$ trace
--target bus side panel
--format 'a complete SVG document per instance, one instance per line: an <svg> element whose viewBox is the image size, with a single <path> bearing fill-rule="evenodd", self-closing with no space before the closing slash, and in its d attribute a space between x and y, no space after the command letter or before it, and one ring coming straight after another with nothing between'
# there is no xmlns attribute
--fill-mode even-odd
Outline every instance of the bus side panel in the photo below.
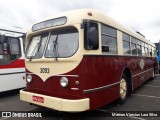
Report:
<svg viewBox="0 0 160 120"><path fill-rule="evenodd" d="M25 78L26 74L25 76L24 60L25 59L18 59L20 60L16 60L9 64L5 65L0 65L0 92L6 91L9 90L21 88L26 86L26 82L24 78Z"/></svg>
<svg viewBox="0 0 160 120"><path fill-rule="evenodd" d="M136 89L139 85L139 78L140 80L139 75L136 75L141 72L139 71L141 71L139 66L140 58L137 56L132 57L128 56L126 58L128 68L129 67L131 74L132 89L132 90Z"/></svg>
<svg viewBox="0 0 160 120"><path fill-rule="evenodd" d="M128 57L127 61L127 65L130 69L131 73L132 78L131 76L132 84L132 90L134 90L142 84L147 80L151 78L152 76L153 71L155 62L154 58L148 57L144 57L135 56L131 57ZM141 68L140 66L142 59L144 63L144 67Z"/></svg>
<svg viewBox="0 0 160 120"><path fill-rule="evenodd" d="M25 81L23 78L25 75L25 73L18 73L16 74L11 74L1 75L0 78L0 90L1 92L11 90L25 87L26 82Z"/></svg>
<svg viewBox="0 0 160 120"><path fill-rule="evenodd" d="M134 85L135 83L135 82L134 78L139 78L137 79L138 81L138 86L137 86L134 88L132 89L134 89L143 84L144 82L152 77L152 75L154 68L155 60L154 59L156 58L146 57L141 57L137 58L138 62L137 60L138 71L134 72L132 75L137 77L133 77L132 76L132 81ZM142 68L140 67L140 63L143 58L144 62L144 68Z"/></svg>
<svg viewBox="0 0 160 120"><path fill-rule="evenodd" d="M137 88L140 85L145 81L152 77L152 69L154 65L154 61L150 58L140 58L137 56L132 57L112 56L107 56L85 55L78 68L80 79L83 83L84 91L83 91L85 96L90 99L90 105L91 109L95 109L105 105L119 98L119 88L119 84L115 85L112 84L119 82L121 77L122 73L127 66L131 72L131 80L133 84L133 89ZM140 63L141 59L144 59L145 65L143 69L140 68ZM113 85L112 87L108 87L105 89L97 89L108 85ZM91 89L96 89L95 92ZM136 77L132 77L132 76L134 76Z"/></svg>
<svg viewBox="0 0 160 120"><path fill-rule="evenodd" d="M124 67L126 63L124 58L119 58L116 56L104 56L88 55L90 56L85 55L80 65L79 66L81 69L79 74L81 79L83 80L84 89L84 93L86 97L90 98L90 105L91 109L95 109L111 102L119 97L119 85L120 78ZM108 88L104 88L93 91L90 89L95 89L97 88L104 87L104 86ZM114 83L118 83L119 84L117 84Z"/></svg>

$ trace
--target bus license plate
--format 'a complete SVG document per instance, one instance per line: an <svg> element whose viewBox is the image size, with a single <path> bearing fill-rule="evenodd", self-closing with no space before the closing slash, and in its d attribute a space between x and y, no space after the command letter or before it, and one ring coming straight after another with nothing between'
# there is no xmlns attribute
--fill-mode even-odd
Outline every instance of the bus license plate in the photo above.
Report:
<svg viewBox="0 0 160 120"><path fill-rule="evenodd" d="M42 97L36 96L32 96L32 100L36 102L44 103L44 98Z"/></svg>

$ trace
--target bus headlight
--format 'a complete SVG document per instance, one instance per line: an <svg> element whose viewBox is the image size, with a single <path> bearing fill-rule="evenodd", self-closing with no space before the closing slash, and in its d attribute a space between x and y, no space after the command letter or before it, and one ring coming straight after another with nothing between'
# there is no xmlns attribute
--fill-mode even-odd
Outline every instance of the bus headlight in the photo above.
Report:
<svg viewBox="0 0 160 120"><path fill-rule="evenodd" d="M60 80L60 85L63 87L67 87L68 85L68 79L66 77L62 77Z"/></svg>
<svg viewBox="0 0 160 120"><path fill-rule="evenodd" d="M32 77L33 76L29 75L27 77L27 81L29 84L32 80Z"/></svg>

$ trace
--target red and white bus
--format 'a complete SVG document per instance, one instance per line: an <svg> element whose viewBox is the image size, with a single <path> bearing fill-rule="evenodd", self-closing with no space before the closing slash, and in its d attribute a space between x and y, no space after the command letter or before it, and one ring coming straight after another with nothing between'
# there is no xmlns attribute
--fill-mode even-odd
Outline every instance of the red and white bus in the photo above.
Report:
<svg viewBox="0 0 160 120"><path fill-rule="evenodd" d="M109 17L101 13L91 9L83 9L63 13L50 17L33 25L28 31L26 39L26 59L25 59L27 78L26 77L27 83L26 89L20 90L20 99L29 103L50 108L59 111L76 112L96 109L105 105L115 100L119 100L120 103L124 103L126 99L131 93L135 89L147 80L154 77L157 64L155 46L150 41L146 40L144 36L129 29L120 24Z"/></svg>
<svg viewBox="0 0 160 120"><path fill-rule="evenodd" d="M16 89L17 89L25 87L26 82L25 80L26 72L25 74L24 56L25 58L24 51L24 46L22 36L25 35L23 31L19 28L2 25L0 25L0 92Z"/></svg>

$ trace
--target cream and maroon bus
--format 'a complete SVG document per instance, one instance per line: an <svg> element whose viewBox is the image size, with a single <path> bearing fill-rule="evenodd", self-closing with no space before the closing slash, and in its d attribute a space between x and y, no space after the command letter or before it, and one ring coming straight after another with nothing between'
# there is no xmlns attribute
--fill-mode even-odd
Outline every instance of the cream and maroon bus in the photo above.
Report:
<svg viewBox="0 0 160 120"><path fill-rule="evenodd" d="M131 93L135 89L147 80L154 77L155 73L155 69L157 65L157 61L155 55L155 45L145 39L145 37L123 26L109 17L97 11L90 9L82 9L62 13L55 15L36 23L28 30L26 40L26 58L25 60L27 76L27 82L26 89L20 90L20 99L29 103L49 108L60 111L77 112L96 109L105 105L115 100L119 100L119 103L124 103L126 99Z"/></svg>
<svg viewBox="0 0 160 120"><path fill-rule="evenodd" d="M26 85L26 77L24 60L25 56L24 51L24 41L25 35L24 30L19 28L10 26L2 25L0 23L0 92L8 91L11 90L15 89L24 88Z"/></svg>

